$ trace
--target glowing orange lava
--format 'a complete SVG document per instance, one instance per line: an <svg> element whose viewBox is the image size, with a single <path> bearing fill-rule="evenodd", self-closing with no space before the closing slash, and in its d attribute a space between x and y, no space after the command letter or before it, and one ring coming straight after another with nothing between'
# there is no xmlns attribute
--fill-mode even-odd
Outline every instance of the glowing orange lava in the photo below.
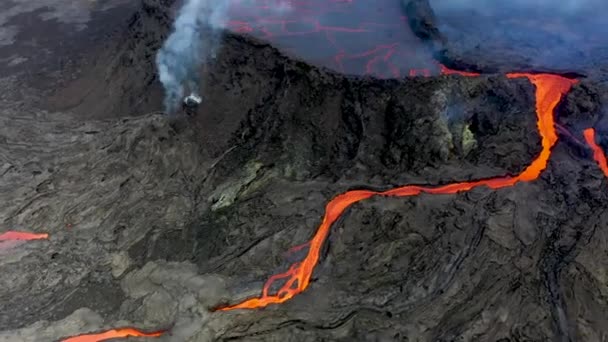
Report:
<svg viewBox="0 0 608 342"><path fill-rule="evenodd" d="M62 340L62 342L98 342L105 341L111 339L117 338L134 337L159 337L165 332L161 332L145 333L140 331L132 328L126 328L122 329L117 329L109 330L105 332L96 334L89 334L72 337Z"/></svg>
<svg viewBox="0 0 608 342"><path fill-rule="evenodd" d="M25 232L9 231L4 233L0 234L0 242L5 241L26 241L33 240L48 239L49 235L45 233L31 233Z"/></svg>
<svg viewBox="0 0 608 342"><path fill-rule="evenodd" d="M595 142L595 131L592 127L584 131L584 136L586 141L593 151L594 155L593 156L596 161L607 178L608 176L608 164L606 156L604 152L600 146Z"/></svg>
<svg viewBox="0 0 608 342"><path fill-rule="evenodd" d="M315 235L308 243L309 250L303 261L292 264L286 272L274 275L268 279L263 287L261 296L249 299L234 305L218 308L222 311L238 309L252 309L264 307L270 304L282 303L302 292L308 287L315 267L319 259L322 246L330 231L331 226L342 214L348 207L355 203L374 196L388 196L403 197L419 195L420 193L439 194L453 194L470 190L477 187L486 186L492 189L498 189L512 186L521 181L532 181L538 178L542 171L546 168L552 149L558 138L554 125L554 110L562 97L577 81L554 75L540 74L511 73L506 76L512 78L526 77L535 85L537 122L542 141L542 149L540 154L523 172L516 176L507 176L469 182L463 182L437 186L425 186L409 185L382 192L367 191L365 190L351 191L338 195L327 204L324 217ZM442 67L442 74L457 74L465 76L478 76L474 73L458 72ZM280 280L285 281L275 293L270 292L271 286Z"/></svg>
<svg viewBox="0 0 608 342"><path fill-rule="evenodd" d="M473 77L481 75L478 73L462 71L454 70L447 67L441 64L439 64L440 72L445 75L459 75L467 77Z"/></svg>

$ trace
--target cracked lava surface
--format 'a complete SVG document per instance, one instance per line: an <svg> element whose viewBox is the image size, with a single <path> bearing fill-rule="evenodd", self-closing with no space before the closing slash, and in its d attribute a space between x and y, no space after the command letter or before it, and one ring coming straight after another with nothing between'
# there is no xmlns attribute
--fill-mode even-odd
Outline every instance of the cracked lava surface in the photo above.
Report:
<svg viewBox="0 0 608 342"><path fill-rule="evenodd" d="M410 76L437 74L437 66L418 38L412 33L398 1L388 0L363 1L347 0L304 0L296 1L274 0L240 0L231 9L229 27L232 31L249 34L262 39L271 41L282 50L314 64L321 65L346 74L371 75L382 78Z"/></svg>
<svg viewBox="0 0 608 342"><path fill-rule="evenodd" d="M5 241L26 241L35 240L48 239L49 235L45 233L33 233L25 232L11 231L7 231L7 232L0 234L0 242Z"/></svg>

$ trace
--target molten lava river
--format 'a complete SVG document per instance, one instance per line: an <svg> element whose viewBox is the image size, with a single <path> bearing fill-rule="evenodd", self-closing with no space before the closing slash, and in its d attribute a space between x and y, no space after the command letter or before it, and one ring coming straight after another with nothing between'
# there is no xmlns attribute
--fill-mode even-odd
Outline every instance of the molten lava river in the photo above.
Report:
<svg viewBox="0 0 608 342"><path fill-rule="evenodd" d="M411 33L406 20L401 14L398 1L388 0L361 1L349 0L316 0L282 1L292 6L282 11L276 11L276 2L282 0L241 0L231 11L230 29L237 32L245 32L273 42L285 51L293 53L315 64L326 66L338 71L351 74L368 74L383 78L437 74L454 74L474 78L477 74L451 70L432 61L428 55L415 53L420 43ZM519 182L535 181L547 166L553 148L558 140L554 119L554 111L561 99L577 81L557 75L543 74L509 73L508 78L527 78L535 87L537 121L542 147L540 154L519 175L448 184L439 186L407 185L382 192L363 190L350 191L337 195L326 205L325 214L316 232L310 241L300 248L306 249L306 255L304 259L291 265L286 271L269 277L262 289L259 297L247 299L239 303L218 308L217 312L239 309L255 309L285 302L307 289L332 225L350 205L374 196L395 197L416 196L423 193L437 195L450 195L484 186L495 190L513 186ZM66 338L64 342L94 342L131 336L150 337L162 336L162 332L147 333L131 328L124 328ZM608 178L608 166L605 154L595 140L595 132L591 128L584 131L585 140L593 152L594 159ZM0 234L0 241L46 239L49 235L15 232ZM278 291L270 291L275 283L281 287Z"/></svg>

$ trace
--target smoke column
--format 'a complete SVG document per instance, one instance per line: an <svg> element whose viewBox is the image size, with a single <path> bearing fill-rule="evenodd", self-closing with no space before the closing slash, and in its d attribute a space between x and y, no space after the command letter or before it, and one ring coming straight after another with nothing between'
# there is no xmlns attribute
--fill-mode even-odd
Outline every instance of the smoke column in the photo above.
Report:
<svg viewBox="0 0 608 342"><path fill-rule="evenodd" d="M199 93L199 66L203 64L216 53L219 46L219 36L221 29L225 28L228 19L227 12L232 0L186 0L179 12L174 24L173 31L164 43L157 55L156 62L161 82L165 90L164 106L167 113L173 113L178 107L184 95L185 87L194 93Z"/></svg>
<svg viewBox="0 0 608 342"><path fill-rule="evenodd" d="M165 96L164 105L167 113L174 113L180 104L186 88L195 94L200 92L199 67L215 56L221 44L221 34L227 27L229 20L229 8L234 7L244 7L253 5L258 0L186 0L178 14L174 24L173 31L157 54L156 61L160 79L165 89ZM282 15L291 11L290 0L273 0L265 2L264 8L274 13ZM254 9L250 14L254 15L258 11Z"/></svg>

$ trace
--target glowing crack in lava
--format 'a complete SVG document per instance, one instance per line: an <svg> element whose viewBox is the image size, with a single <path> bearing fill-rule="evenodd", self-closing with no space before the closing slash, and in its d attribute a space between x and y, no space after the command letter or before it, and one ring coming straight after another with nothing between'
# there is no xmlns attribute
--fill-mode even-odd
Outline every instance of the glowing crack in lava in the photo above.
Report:
<svg viewBox="0 0 608 342"><path fill-rule="evenodd" d="M125 328L123 329L115 329L96 334L88 334L72 337L62 340L62 342L99 342L117 338L134 337L159 337L165 332L161 331L159 332L145 333L140 331L132 328Z"/></svg>
<svg viewBox="0 0 608 342"><path fill-rule="evenodd" d="M230 10L229 29L235 32L248 34L270 42L283 51L297 56L312 64L324 66L343 73L361 75L371 75L382 78L424 75L439 74L434 61L421 42L412 32L402 11L400 1L391 0L234 0Z"/></svg>
<svg viewBox="0 0 608 342"><path fill-rule="evenodd" d="M307 244L309 248L306 256L302 261L292 264L286 272L274 275L268 279L263 287L261 296L249 299L237 304L218 308L217 310L252 309L265 307L270 304L282 303L302 292L308 287L315 267L319 259L321 250L333 224L350 205L374 196L385 196L402 197L415 196L422 193L435 194L454 194L483 186L495 189L510 187L521 181L532 181L538 178L541 173L546 167L553 147L558 139L554 124L554 110L561 99L577 81L559 76L548 74L536 74L512 73L507 75L508 78L527 78L535 87L537 123L539 132L541 136L542 149L540 153L523 172L515 176L507 176L468 182L461 182L438 186L429 186L407 185L383 192L377 192L365 190L348 191L335 197L327 204L324 217L314 236ZM442 67L443 74L457 73L466 76L475 76L476 74L453 71ZM279 280L285 281L277 292L271 293L271 287Z"/></svg>
<svg viewBox="0 0 608 342"><path fill-rule="evenodd" d="M25 232L9 231L4 233L0 234L0 242L5 241L26 241L35 240L48 239L49 235L45 233L31 233Z"/></svg>
<svg viewBox="0 0 608 342"><path fill-rule="evenodd" d="M590 147L593 151L593 156L596 161L606 177L608 177L608 164L606 156L604 152L600 146L595 142L595 131L592 127L584 131L584 136L586 141Z"/></svg>

